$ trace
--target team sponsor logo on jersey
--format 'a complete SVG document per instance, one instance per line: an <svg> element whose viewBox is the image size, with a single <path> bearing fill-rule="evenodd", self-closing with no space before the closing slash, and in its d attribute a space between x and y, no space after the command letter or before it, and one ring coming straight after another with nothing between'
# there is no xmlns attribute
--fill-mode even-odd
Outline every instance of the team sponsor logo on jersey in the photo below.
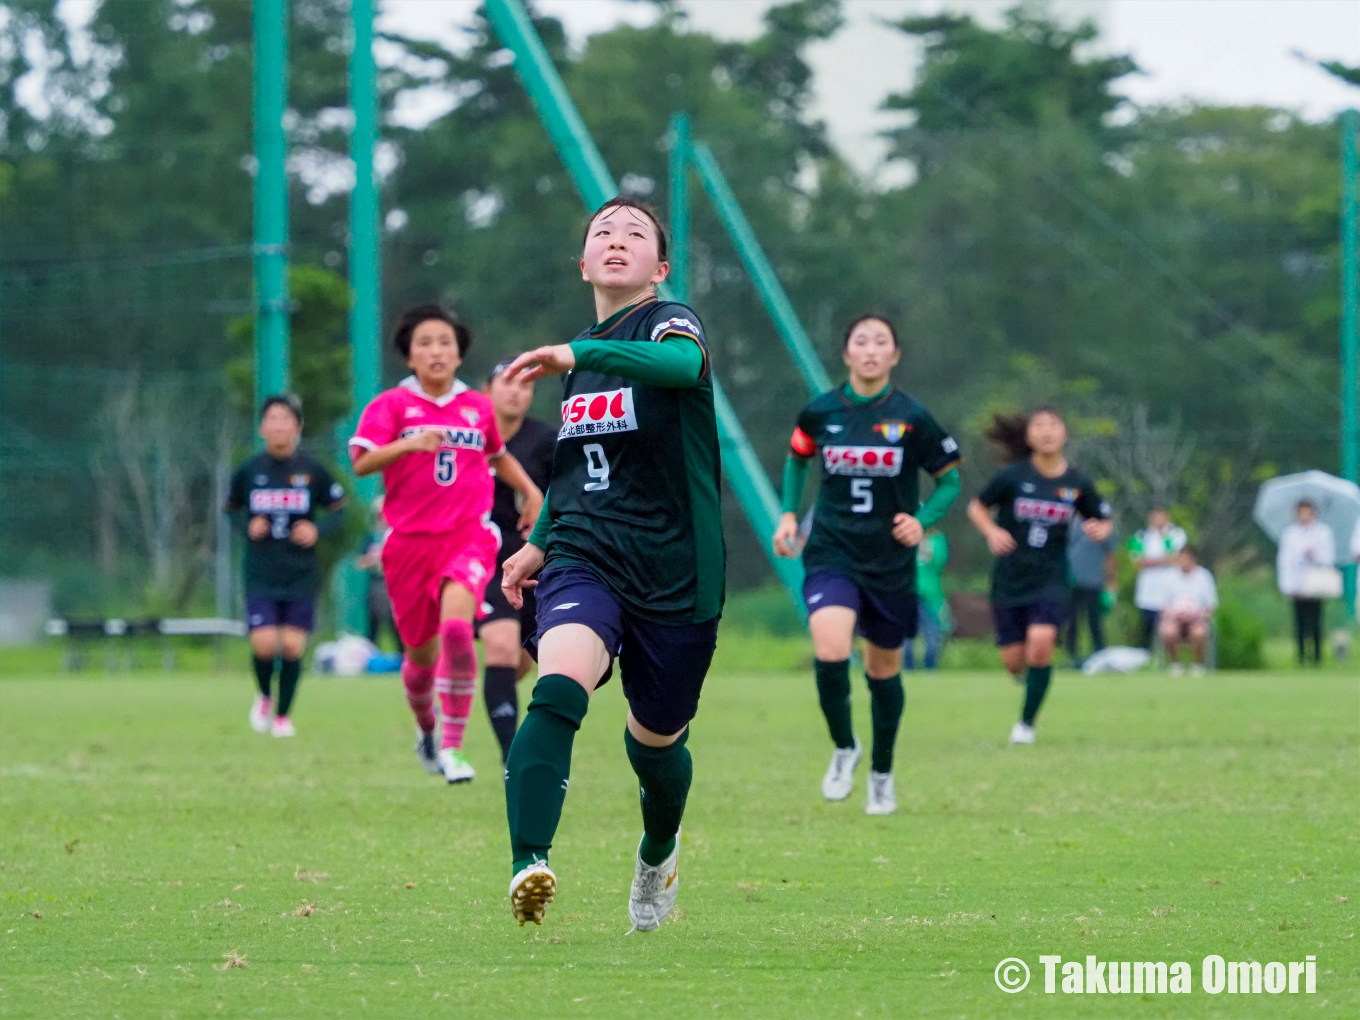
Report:
<svg viewBox="0 0 1360 1020"><path fill-rule="evenodd" d="M1068 502L1057 502L1034 498L1020 498L1015 500L1014 507L1015 516L1018 521L1048 524L1066 524L1071 522L1075 513L1074 508Z"/></svg>
<svg viewBox="0 0 1360 1020"><path fill-rule="evenodd" d="M296 474L289 477L289 485L296 487L306 487L310 482L312 477L308 474Z"/></svg>
<svg viewBox="0 0 1360 1020"><path fill-rule="evenodd" d="M844 430L844 426L839 424L829 424L825 427L827 433L833 434L837 434Z"/></svg>
<svg viewBox="0 0 1360 1020"><path fill-rule="evenodd" d="M902 472L903 454L901 448L893 446L828 446L823 448L824 467L828 474L861 477L896 477Z"/></svg>
<svg viewBox="0 0 1360 1020"><path fill-rule="evenodd" d="M460 412L467 423L471 425L477 425L480 421L480 413L474 409L470 408L461 408Z"/></svg>
<svg viewBox="0 0 1360 1020"><path fill-rule="evenodd" d="M1081 490L1068 487L1060 487L1056 489L1056 494L1060 500L1070 503L1074 503L1081 495Z"/></svg>
<svg viewBox="0 0 1360 1020"><path fill-rule="evenodd" d="M697 338L700 334L699 327L688 318L672 318L655 326L650 335L650 340L655 341L666 332L680 331Z"/></svg>
<svg viewBox="0 0 1360 1020"><path fill-rule="evenodd" d="M441 446L478 451L485 450L485 436L481 430L474 428L462 428L454 426L430 425L421 425L405 428L400 433L400 438L406 438L430 431L438 432L442 437Z"/></svg>
<svg viewBox="0 0 1360 1020"><path fill-rule="evenodd" d="M1026 493L1031 493L1035 491L1035 487L1033 483L1026 482L1021 485L1022 491Z"/></svg>
<svg viewBox="0 0 1360 1020"><path fill-rule="evenodd" d="M638 425L634 408L632 387L626 387L604 392L578 394L561 404L563 423L559 432L558 440L638 430Z"/></svg>
<svg viewBox="0 0 1360 1020"><path fill-rule="evenodd" d="M898 443L907 432L912 431L912 426L905 422L898 420L879 422L873 427L873 431L883 436L888 443Z"/></svg>
<svg viewBox="0 0 1360 1020"><path fill-rule="evenodd" d="M423 409L415 406L407 406L404 411L404 416L407 418L420 417L424 415Z"/></svg>
<svg viewBox="0 0 1360 1020"><path fill-rule="evenodd" d="M251 490L249 498L249 508L252 513L260 514L267 513L291 513L304 514L310 511L310 491L304 488L262 489Z"/></svg>
<svg viewBox="0 0 1360 1020"><path fill-rule="evenodd" d="M268 479L267 475L255 475L254 484L258 486L263 486L268 484Z"/></svg>

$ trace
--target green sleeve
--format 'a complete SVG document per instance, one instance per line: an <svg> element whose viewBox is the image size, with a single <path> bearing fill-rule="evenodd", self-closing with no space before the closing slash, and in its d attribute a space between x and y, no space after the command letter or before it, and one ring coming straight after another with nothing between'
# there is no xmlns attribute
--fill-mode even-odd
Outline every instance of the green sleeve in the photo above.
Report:
<svg viewBox="0 0 1360 1020"><path fill-rule="evenodd" d="M545 492L542 508L537 520L526 542L542 549L546 549L546 542L552 523L549 510L549 491Z"/></svg>
<svg viewBox="0 0 1360 1020"><path fill-rule="evenodd" d="M957 468L952 468L936 479L934 490L915 515L923 528L930 528L941 520L958 495L961 487L959 474Z"/></svg>
<svg viewBox="0 0 1360 1020"><path fill-rule="evenodd" d="M645 384L674 388L688 388L696 386L702 379L705 367L705 353L693 339L671 336L655 343L594 340L578 340L570 344L576 358L576 368L632 379Z"/></svg>
<svg viewBox="0 0 1360 1020"><path fill-rule="evenodd" d="M791 453L786 459L782 484L782 511L788 513L797 513L801 502L810 463L809 459L799 457Z"/></svg>

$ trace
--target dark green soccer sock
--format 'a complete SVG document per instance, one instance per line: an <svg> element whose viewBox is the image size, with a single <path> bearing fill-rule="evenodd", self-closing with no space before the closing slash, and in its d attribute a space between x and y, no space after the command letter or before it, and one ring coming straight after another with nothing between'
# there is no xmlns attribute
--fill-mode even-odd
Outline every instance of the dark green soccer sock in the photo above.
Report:
<svg viewBox="0 0 1360 1020"><path fill-rule="evenodd" d="M266 698L270 698L275 661L274 657L264 658L253 656L253 666L258 688L261 695Z"/></svg>
<svg viewBox="0 0 1360 1020"><path fill-rule="evenodd" d="M301 671L301 659L281 659L279 678L279 697L275 711L277 716L288 716L296 691Z"/></svg>
<svg viewBox="0 0 1360 1020"><path fill-rule="evenodd" d="M512 875L537 859L546 860L560 817L568 785L573 741L589 706L589 695L576 681L562 674L549 674L538 679L524 719L514 738L506 764L505 792L513 862Z"/></svg>
<svg viewBox="0 0 1360 1020"><path fill-rule="evenodd" d="M674 743L665 747L654 747L643 744L625 729L624 740L629 760L639 780L644 833L638 853L645 864L656 866L665 861L674 848L692 778L692 758L686 747L689 731L685 730Z"/></svg>
<svg viewBox="0 0 1360 1020"><path fill-rule="evenodd" d="M1026 689L1022 713L1022 720L1026 725L1033 726L1037 714L1043 702L1050 683L1052 670L1051 666L1029 666L1025 678Z"/></svg>
<svg viewBox="0 0 1360 1020"><path fill-rule="evenodd" d="M836 747L846 749L853 747L855 742L851 715L850 698L849 659L836 661L815 660L815 676L821 709L826 719L831 736Z"/></svg>
<svg viewBox="0 0 1360 1020"><path fill-rule="evenodd" d="M866 675L871 701L871 712L873 739L871 758L872 770L881 773L892 772L895 743L905 702L905 697L900 674L884 679L875 679Z"/></svg>

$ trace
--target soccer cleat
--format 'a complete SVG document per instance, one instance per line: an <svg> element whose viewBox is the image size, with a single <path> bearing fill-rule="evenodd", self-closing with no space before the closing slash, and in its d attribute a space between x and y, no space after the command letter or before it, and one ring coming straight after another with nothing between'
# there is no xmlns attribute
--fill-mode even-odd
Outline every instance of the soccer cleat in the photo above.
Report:
<svg viewBox="0 0 1360 1020"><path fill-rule="evenodd" d="M290 738L295 736L295 730L293 725L287 716L275 716L270 727L270 732L273 737L280 738Z"/></svg>
<svg viewBox="0 0 1360 1020"><path fill-rule="evenodd" d="M857 737L852 748L834 748L830 763L822 782L822 793L826 799L834 801L844 800L850 795L853 785L853 775L862 755L862 747Z"/></svg>
<svg viewBox="0 0 1360 1020"><path fill-rule="evenodd" d="M1206 667L1201 663L1195 663L1190 666L1189 672L1191 677L1198 678L1203 678L1206 674Z"/></svg>
<svg viewBox="0 0 1360 1020"><path fill-rule="evenodd" d="M417 739L415 745L415 752L422 768L430 775L443 775L438 759L438 753L436 749L433 732L427 733L418 731Z"/></svg>
<svg viewBox="0 0 1360 1020"><path fill-rule="evenodd" d="M894 813L897 807L895 795L894 778L892 772L882 773L870 770L869 783L865 810L867 815L884 815Z"/></svg>
<svg viewBox="0 0 1360 1020"><path fill-rule="evenodd" d="M1017 721L1011 729L1009 740L1012 745L1020 744L1031 745L1035 743L1035 731L1033 727L1021 721Z"/></svg>
<svg viewBox="0 0 1360 1020"><path fill-rule="evenodd" d="M1170 664L1169 668L1169 672L1172 677L1180 677L1185 673L1184 666L1178 661Z"/></svg>
<svg viewBox="0 0 1360 1020"><path fill-rule="evenodd" d="M556 889L556 878L545 861L535 860L532 864L518 872L512 879L509 890L512 913L521 927L529 920L541 926L546 906L553 900Z"/></svg>
<svg viewBox="0 0 1360 1020"><path fill-rule="evenodd" d="M675 847L665 861L656 866L648 865L638 856L629 901L629 916L633 926L632 931L651 931L658 928L674 906L678 892L678 853L681 835L677 831Z"/></svg>
<svg viewBox="0 0 1360 1020"><path fill-rule="evenodd" d="M272 707L271 699L262 695L258 695L252 705L249 716L250 727L257 733L264 734L270 731L270 714Z"/></svg>
<svg viewBox="0 0 1360 1020"><path fill-rule="evenodd" d="M469 782L475 777L475 770L461 750L453 748L445 748L439 752L437 759L439 770L444 776L449 784Z"/></svg>

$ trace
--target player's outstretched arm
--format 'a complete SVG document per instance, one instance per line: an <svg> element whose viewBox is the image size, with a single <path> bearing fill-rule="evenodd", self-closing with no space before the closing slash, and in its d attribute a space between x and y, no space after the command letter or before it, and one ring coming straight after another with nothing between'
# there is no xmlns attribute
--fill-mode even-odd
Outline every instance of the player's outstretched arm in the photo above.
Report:
<svg viewBox="0 0 1360 1020"><path fill-rule="evenodd" d="M350 445L351 462L356 476L361 477L381 471L405 454L413 452L437 452L442 442L442 437L437 430L426 430L406 438L400 439L375 449L365 449L355 444Z"/></svg>
<svg viewBox="0 0 1360 1020"><path fill-rule="evenodd" d="M517 459L507 451L491 460L491 467L498 477L524 498L524 508L516 525L523 534L535 525L543 506L544 496Z"/></svg>

